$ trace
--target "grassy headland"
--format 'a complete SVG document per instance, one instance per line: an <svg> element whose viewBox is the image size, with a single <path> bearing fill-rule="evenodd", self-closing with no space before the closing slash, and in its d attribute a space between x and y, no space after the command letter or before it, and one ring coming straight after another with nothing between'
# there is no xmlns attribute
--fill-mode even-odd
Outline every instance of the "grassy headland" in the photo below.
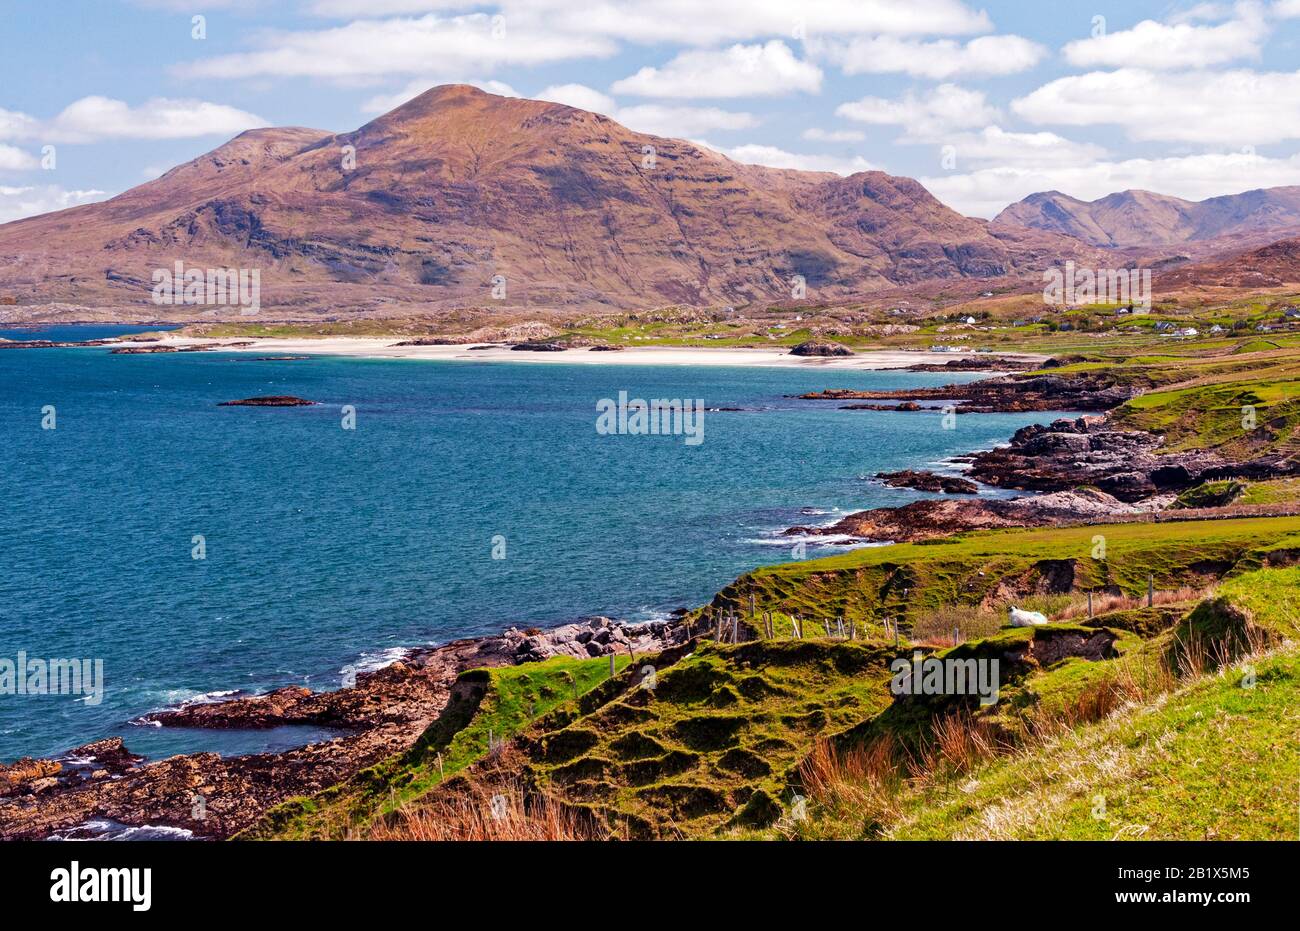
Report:
<svg viewBox="0 0 1300 931"><path fill-rule="evenodd" d="M609 678L607 661L559 661L464 674L457 698L416 747L321 795L276 808L247 837L402 836L403 827L457 799L524 796L535 811L558 809L583 818L591 837L788 836L1110 836L1126 823L1143 824L1143 837L1268 837L1294 832L1294 807L1277 802L1295 785L1294 756L1267 752L1300 742L1297 569L1284 565L1300 557L1300 517L1185 522L1175 526L1130 524L981 533L931 544L866 549L831 558L764 568L739 580L696 616L693 644ZM916 651L954 657L1001 657L1004 670L1000 701L984 710L966 698L921 699L890 694L889 660ZM1054 624L959 635L957 646L907 638L907 628L957 605L1000 612L1003 602L1050 594L1056 602ZM747 640L732 645L703 639L712 612L747 603L754 593L758 609L787 619L844 613L859 618L852 641L806 623L801 640L785 625L748 624ZM1081 591L1144 592L1149 574L1183 600L1083 613ZM897 647L878 621L883 612L907 619ZM1257 687L1245 693L1228 670L1252 662ZM1113 821L1091 819L1092 795L1105 794ZM1108 540L1105 560L1090 556L1097 535ZM1196 803L1197 817L1178 820L1176 805ZM644 664L654 667L652 687L644 686ZM889 583L901 570L909 573L904 587ZM1044 798L1029 805L1026 785ZM568 683L579 672L579 699ZM489 747L488 730L505 742Z"/></svg>
<svg viewBox="0 0 1300 931"><path fill-rule="evenodd" d="M1289 475L1300 409L1300 336L1254 334L1278 303L1273 299L1194 311L1232 335L1202 340L1157 337L1151 320L1125 320L1142 332L1122 349L1103 334L1046 368L1011 378L1054 378L1125 390L1107 419L1111 429L1145 431L1164 439L1156 455L1205 452L1218 462L1251 464L1257 472L1207 480L1180 493L1167 517L964 533L761 568L742 576L679 622L692 640L610 677L607 661L560 660L463 674L448 708L414 747L331 789L275 808L246 837L385 837L458 836L958 838L983 837L1284 838L1298 835L1294 795L1300 769L1300 515L1258 515L1258 510L1300 505L1300 478ZM911 696L892 693L890 662L919 654L946 659L1000 661L999 699L986 707L967 695ZM614 329L593 323L580 334L593 340L691 341L712 335L664 321L628 321ZM976 337L987 347L1044 349L1060 337L1082 346L1078 329L1022 339L1024 327L995 323ZM851 345L920 345L940 330L907 332L841 340ZM1038 628L1004 628L1007 605L1043 610L1052 623ZM511 798L511 817L494 828L482 812L498 798ZM720 341L751 342L756 335L713 320ZM817 332L810 327L762 334L791 344ZM472 831L446 812L477 812ZM1170 308L1185 324L1188 304Z"/></svg>

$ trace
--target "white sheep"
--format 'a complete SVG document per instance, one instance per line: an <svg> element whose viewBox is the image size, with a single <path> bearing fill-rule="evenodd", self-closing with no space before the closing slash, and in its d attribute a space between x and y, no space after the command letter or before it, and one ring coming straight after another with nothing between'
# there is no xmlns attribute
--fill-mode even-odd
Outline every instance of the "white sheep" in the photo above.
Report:
<svg viewBox="0 0 1300 931"><path fill-rule="evenodd" d="M1024 611L1009 605L1008 611L1010 627L1026 627L1044 625L1048 623L1048 619L1042 612Z"/></svg>

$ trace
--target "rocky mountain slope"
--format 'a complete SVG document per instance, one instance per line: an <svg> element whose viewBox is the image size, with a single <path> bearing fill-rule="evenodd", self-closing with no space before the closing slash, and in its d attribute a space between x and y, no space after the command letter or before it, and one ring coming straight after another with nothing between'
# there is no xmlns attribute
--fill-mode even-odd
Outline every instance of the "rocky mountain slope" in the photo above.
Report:
<svg viewBox="0 0 1300 931"><path fill-rule="evenodd" d="M1099 247L1156 247L1237 237L1247 239L1300 228L1300 186L1286 186L1215 197L1196 202L1142 190L1126 190L1089 202L1054 191L1036 193L1002 210L992 222L992 229L1025 228L1060 233Z"/></svg>
<svg viewBox="0 0 1300 931"><path fill-rule="evenodd" d="M948 209L914 181L873 171L847 176L744 165L689 142L636 133L601 115L553 103L494 96L469 86L449 85L433 89L353 132L336 134L301 128L255 130L112 200L0 225L0 300L25 305L60 302L102 306L149 307L154 269L222 266L260 270L261 312L280 315L387 313L456 306L645 307L789 300L798 275L812 300L833 299L925 281L1024 275L1089 249L1052 232L991 226ZM228 306L159 307L159 317L240 316Z"/></svg>
<svg viewBox="0 0 1300 931"><path fill-rule="evenodd" d="M1247 288L1273 288L1300 281L1300 238L1285 238L1260 247L1221 256L1209 256L1200 261L1173 269L1161 277L1161 287L1167 289L1191 286L1209 286Z"/></svg>

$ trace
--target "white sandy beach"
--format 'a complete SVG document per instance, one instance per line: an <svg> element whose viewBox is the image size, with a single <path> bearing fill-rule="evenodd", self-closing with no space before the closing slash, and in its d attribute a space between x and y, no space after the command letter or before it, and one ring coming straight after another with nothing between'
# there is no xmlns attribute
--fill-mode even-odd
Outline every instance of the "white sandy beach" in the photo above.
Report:
<svg viewBox="0 0 1300 931"><path fill-rule="evenodd" d="M418 359L435 361L522 362L616 365L682 365L812 367L832 369L858 369L871 370L900 368L921 363L944 363L960 358L982 358L984 354L886 350L861 352L851 357L806 357L790 355L786 348L770 349L691 347L628 347L620 351L592 351L583 347L558 352L536 351L515 351L503 345L473 351L466 345L397 346L398 338L323 337L319 338L261 338L251 340L251 345L234 347L220 345L247 341L243 338L223 339L166 338L162 341L139 345L214 346L222 350L267 355L332 355L371 358ZM1047 358L1028 354L1005 353L997 355L1008 358L1032 360ZM986 356L993 369L995 356Z"/></svg>

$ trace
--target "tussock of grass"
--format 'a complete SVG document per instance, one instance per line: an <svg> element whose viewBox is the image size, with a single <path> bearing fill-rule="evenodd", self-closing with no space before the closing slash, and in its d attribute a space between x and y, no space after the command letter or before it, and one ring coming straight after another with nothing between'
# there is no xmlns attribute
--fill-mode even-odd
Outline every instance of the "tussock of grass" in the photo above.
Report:
<svg viewBox="0 0 1300 931"><path fill-rule="evenodd" d="M558 803L547 796L531 792L521 783L488 787L468 784L432 801L402 806L388 817L377 821L355 838L368 840L461 841L576 841L608 839L608 834L588 815Z"/></svg>

